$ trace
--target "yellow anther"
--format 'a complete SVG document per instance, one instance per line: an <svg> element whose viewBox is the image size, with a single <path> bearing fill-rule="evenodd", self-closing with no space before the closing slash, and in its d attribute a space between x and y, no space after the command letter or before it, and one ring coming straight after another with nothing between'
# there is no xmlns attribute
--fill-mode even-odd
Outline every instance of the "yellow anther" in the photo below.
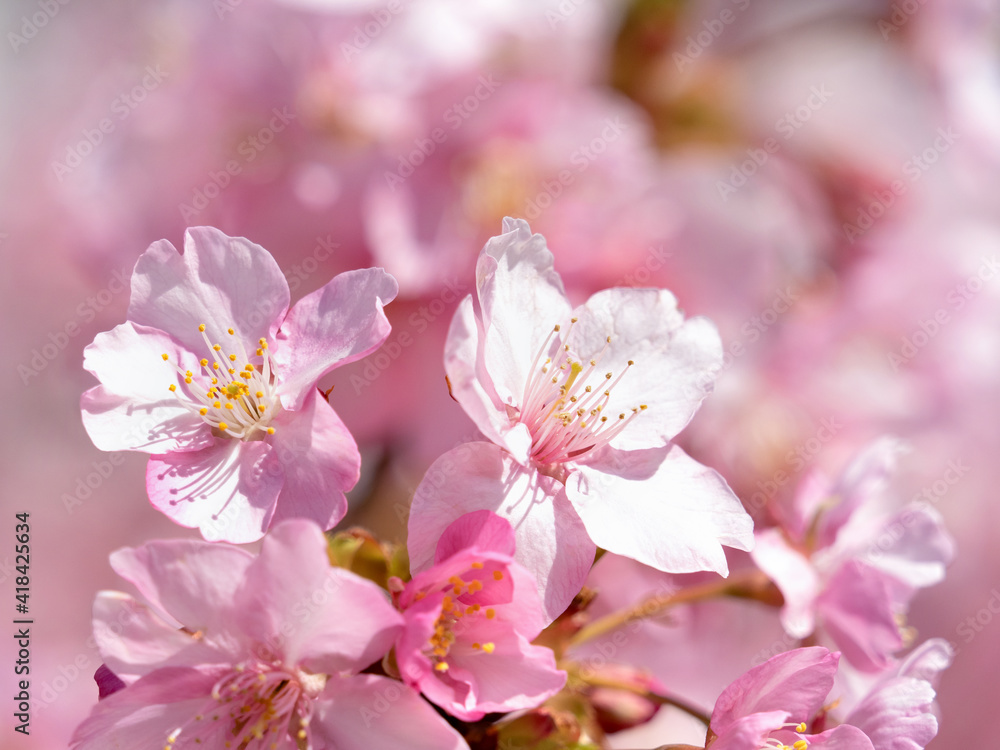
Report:
<svg viewBox="0 0 1000 750"><path fill-rule="evenodd" d="M249 372L252 372L254 369L253 365L249 364L245 365L244 369Z"/></svg>
<svg viewBox="0 0 1000 750"><path fill-rule="evenodd" d="M486 643L482 644L483 651L486 653L493 653L495 649L495 644L491 642Z"/></svg>
<svg viewBox="0 0 1000 750"><path fill-rule="evenodd" d="M259 347L256 351L257 356L262 356L263 354L263 350L260 348Z"/></svg>
<svg viewBox="0 0 1000 750"><path fill-rule="evenodd" d="M221 351L221 346L222 345L217 344L213 345L213 350L219 352L217 351Z"/></svg>
<svg viewBox="0 0 1000 750"><path fill-rule="evenodd" d="M224 422L220 422L218 426L220 430L224 431L228 429L228 425Z"/></svg>
<svg viewBox="0 0 1000 750"><path fill-rule="evenodd" d="M200 332L204 332L206 328L205 324L201 324L197 327Z"/></svg>
<svg viewBox="0 0 1000 750"><path fill-rule="evenodd" d="M475 561L471 563L471 568L476 569L483 569L484 567L484 562Z"/></svg>
<svg viewBox="0 0 1000 750"><path fill-rule="evenodd" d="M444 596L442 602L442 610L446 612L451 610L452 606L452 600L450 596Z"/></svg>
<svg viewBox="0 0 1000 750"><path fill-rule="evenodd" d="M185 383L190 384L192 383L192 378L190 377L186 377L185 379Z"/></svg>
<svg viewBox="0 0 1000 750"><path fill-rule="evenodd" d="M426 592L424 591L419 591L414 595L414 599L415 601L419 601L423 600L426 596Z"/></svg>
<svg viewBox="0 0 1000 750"><path fill-rule="evenodd" d="M265 404L261 404L257 407L260 412L264 412L266 410L266 406Z"/></svg>
<svg viewBox="0 0 1000 750"><path fill-rule="evenodd" d="M205 367L208 365L208 361L207 358L204 358L200 360L200 362L201 366Z"/></svg>
<svg viewBox="0 0 1000 750"><path fill-rule="evenodd" d="M213 407L216 408L221 408L221 403L220 401L216 401L213 403Z"/></svg>
<svg viewBox="0 0 1000 750"><path fill-rule="evenodd" d="M504 576L503 572L499 570L495 570L494 572L493 570L493 578L498 581L503 579L505 577Z"/></svg>
<svg viewBox="0 0 1000 750"><path fill-rule="evenodd" d="M483 589L483 585L481 581L477 579L472 581L468 584L468 589L469 593L475 593Z"/></svg>
<svg viewBox="0 0 1000 750"><path fill-rule="evenodd" d="M225 406L226 409L230 409L230 410L234 408L232 404L233 403L226 403Z"/></svg>
<svg viewBox="0 0 1000 750"><path fill-rule="evenodd" d="M168 388L171 392L175 392L176 390L176 385L172 384L168 386Z"/></svg>
<svg viewBox="0 0 1000 750"><path fill-rule="evenodd" d="M487 608L485 612L485 615L487 619L493 619L495 616L495 610L492 608Z"/></svg>
<svg viewBox="0 0 1000 750"><path fill-rule="evenodd" d="M161 355L163 360L166 361L169 359L169 355L166 353L165 353Z"/></svg>
<svg viewBox="0 0 1000 750"><path fill-rule="evenodd" d="M234 354L230 354L229 357L230 361L235 362L237 358L238 357Z"/></svg>
<svg viewBox="0 0 1000 750"><path fill-rule="evenodd" d="M230 335L234 335L235 332L233 328L228 328L228 332Z"/></svg>
<svg viewBox="0 0 1000 750"><path fill-rule="evenodd" d="M220 367L219 363L218 362L214 362L212 363L212 367L214 370L218 370Z"/></svg>
<svg viewBox="0 0 1000 750"><path fill-rule="evenodd" d="M805 722L801 722L803 723L799 723L795 728L795 731L799 733L803 733L807 731L807 726Z"/></svg>
<svg viewBox="0 0 1000 750"><path fill-rule="evenodd" d="M448 671L449 667L447 663L442 661L436 664L434 668L435 670L440 672L444 672Z"/></svg>
<svg viewBox="0 0 1000 750"><path fill-rule="evenodd" d="M266 431L268 433L267 434L271 435L275 434L275 428L273 427L268 427Z"/></svg>
<svg viewBox="0 0 1000 750"><path fill-rule="evenodd" d="M796 750L805 750L808 746L807 741L800 739L793 743L792 747Z"/></svg>
<svg viewBox="0 0 1000 750"><path fill-rule="evenodd" d="M203 416L207 414L207 408L201 408L200 410L200 414Z"/></svg>
<svg viewBox="0 0 1000 750"><path fill-rule="evenodd" d="M561 326L557 324L554 327L554 332L558 332L561 330Z"/></svg>
<svg viewBox="0 0 1000 750"><path fill-rule="evenodd" d="M475 650L480 650L482 645L477 642L474 642L471 647Z"/></svg>

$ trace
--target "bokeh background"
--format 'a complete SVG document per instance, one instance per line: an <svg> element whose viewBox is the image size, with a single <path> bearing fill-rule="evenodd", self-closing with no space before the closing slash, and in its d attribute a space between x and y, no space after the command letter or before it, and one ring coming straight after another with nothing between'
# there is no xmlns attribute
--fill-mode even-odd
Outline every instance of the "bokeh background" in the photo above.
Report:
<svg viewBox="0 0 1000 750"><path fill-rule="evenodd" d="M110 551L155 537L194 536L154 512L144 494L142 454L102 454L91 445L79 420L78 395L95 382L81 367L83 349L97 333L125 320L131 266L149 243L165 237L179 246L185 226L210 224L263 245L279 260L296 299L346 269L382 264L400 280L401 296L387 311L395 329L380 354L332 374L322 385L363 448L364 469L347 524L363 524L388 539L402 540L408 499L429 462L476 431L446 392L440 354L451 311L472 288L474 257L505 215L522 216L547 237L572 298L609 286L666 286L687 311L716 321L728 356L715 392L681 438L692 455L720 470L762 523L808 465L835 469L876 436L893 433L912 445L892 486L902 500L922 495L942 513L959 546L946 583L918 595L908 623L922 637L943 636L959 651L939 691L943 728L933 748L984 747L997 735L1000 614L1000 428L1000 9L994 0L375 0L5 0L0 9L0 300L4 356L0 552L0 622L14 617L14 513L31 513L32 736L13 733L12 701L3 703L0 747L61 748L97 698L89 611L96 590L120 587L106 560ZM0 695L14 696L14 639L0 636ZM672 739L648 732L646 748Z"/></svg>

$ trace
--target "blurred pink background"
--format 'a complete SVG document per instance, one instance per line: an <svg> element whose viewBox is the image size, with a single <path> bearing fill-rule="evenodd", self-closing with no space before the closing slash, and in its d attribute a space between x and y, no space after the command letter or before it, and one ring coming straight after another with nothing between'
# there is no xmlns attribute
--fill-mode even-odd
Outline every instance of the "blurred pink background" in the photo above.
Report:
<svg viewBox="0 0 1000 750"><path fill-rule="evenodd" d="M474 258L505 215L521 216L546 237L574 299L612 285L668 286L688 313L708 316L719 326L727 353L727 369L681 441L698 459L720 470L762 522L768 501L786 496L806 465L837 467L872 438L893 433L912 444L893 489L902 498L923 497L943 514L960 551L945 583L917 596L909 621L922 638L942 635L959 650L939 693L943 727L932 748L979 747L1000 728L993 705L1000 664L1000 553L994 539L1000 520L994 489L1000 478L1000 5L992 0L820 0L671 0L287 0L8 0L0 11L0 245L5 362L4 487L0 528L0 614L14 620L14 514L31 517L31 736L13 732L15 643L1 638L2 747L61 748L97 699L89 612L96 591L121 586L106 562L111 550L157 537L195 536L154 512L144 495L144 455L100 453L80 425L78 398L94 381L81 367L83 347L125 318L131 267L148 244L163 237L180 246L185 226L209 224L264 245L284 268L295 300L343 270L381 264L400 280L401 296L387 309L394 329L381 353L332 374L323 385L361 446L364 465L349 519L391 539L402 540L408 498L431 460L477 433L445 388L440 354L451 311L472 288ZM649 727L623 747L654 746L671 740Z"/></svg>

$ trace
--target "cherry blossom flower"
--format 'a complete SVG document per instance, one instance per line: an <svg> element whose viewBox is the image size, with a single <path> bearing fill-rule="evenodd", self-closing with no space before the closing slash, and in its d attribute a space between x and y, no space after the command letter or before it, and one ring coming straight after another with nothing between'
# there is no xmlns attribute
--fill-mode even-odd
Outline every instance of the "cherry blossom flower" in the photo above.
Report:
<svg viewBox="0 0 1000 750"><path fill-rule="evenodd" d="M345 272L289 308L289 286L273 258L262 248L242 238L231 238L212 228L188 229L182 254L166 241L155 243L141 256L134 270L127 322L97 337L85 351L84 366L102 382L82 396L83 422L93 442L104 451L135 450L152 454L147 469L147 491L154 506L180 525L199 528L206 539L245 542L256 540L283 517L307 517L329 529L343 517L347 507L343 492L356 484L361 466L356 444L338 416L314 386L331 369L361 358L378 347L390 332L382 307L396 296L396 282L380 268Z"/></svg>
<svg viewBox="0 0 1000 750"><path fill-rule="evenodd" d="M110 559L116 571L136 586L149 605L117 592L100 592L94 607L95 638L107 668L127 685L102 699L72 737L72 750L167 748L171 750L223 747L263 750L336 747L340 750L407 747L467 749L465 742L412 690L389 678L357 673L387 653L403 622L381 589L347 570L329 567L324 536L314 523L296 518L277 525L265 538L259 557L225 544L180 540L156 541L115 552Z"/></svg>
<svg viewBox="0 0 1000 750"><path fill-rule="evenodd" d="M752 543L752 522L719 474L690 458L670 440L688 423L709 389L722 360L721 344L713 325L703 318L684 319L669 291L654 289L610 289L597 293L576 310L569 304L542 235L532 235L525 220L504 219L504 233L486 243L477 265L477 295L463 300L453 320L446 347L445 363L452 394L490 441L462 445L435 461L414 495L409 522L409 550L414 571L429 567L440 532L463 513L486 508L509 519L517 535L517 560L535 574L549 618L557 616L579 590L592 563L596 545L670 572L712 570L725 574L728 570L722 544L747 550Z"/></svg>
<svg viewBox="0 0 1000 750"><path fill-rule="evenodd" d="M954 545L936 511L928 505L914 505L894 510L886 507L883 490L903 445L891 438L883 438L862 452L845 470L841 478L832 482L815 473L802 484L782 526L759 531L753 560L775 581L785 599L781 620L788 634L800 639L811 635L819 623L853 667L869 672L882 671L892 664L891 654L905 646L900 622L916 589L940 582L954 554Z"/></svg>
<svg viewBox="0 0 1000 750"><path fill-rule="evenodd" d="M820 647L811 647L784 652L751 669L726 688L718 699L711 717L709 737L706 747L714 750L873 750L872 742L858 727L841 725L828 730L812 733L813 724L822 724L824 720L824 703L833 686L840 656Z"/></svg>
<svg viewBox="0 0 1000 750"><path fill-rule="evenodd" d="M488 511L475 511L451 523L438 542L434 566L416 575L407 585L399 600L406 622L397 644L396 657L404 679L451 714L466 721L476 721L489 712L504 712L535 707L562 688L567 676L557 669L552 649L530 645L546 623L532 574L513 561L515 537L509 522Z"/></svg>

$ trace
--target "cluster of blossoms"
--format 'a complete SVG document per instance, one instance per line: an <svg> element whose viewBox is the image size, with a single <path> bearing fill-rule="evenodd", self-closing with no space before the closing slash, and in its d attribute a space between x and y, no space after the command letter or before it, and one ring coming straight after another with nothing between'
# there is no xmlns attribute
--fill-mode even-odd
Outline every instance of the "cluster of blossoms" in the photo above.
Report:
<svg viewBox="0 0 1000 750"><path fill-rule="evenodd" d="M152 505L182 526L198 529L206 541L156 541L112 554L111 565L141 596L101 591L94 607L95 636L104 663L97 675L101 700L73 737L73 750L116 748L295 750L608 747L609 734L649 721L664 705L682 709L706 723L703 747L715 750L897 750L922 748L937 734L934 685L951 658L948 644L932 639L915 648L904 618L913 592L941 580L954 548L932 508L893 508L887 482L900 445L887 437L866 450L836 479L810 474L772 528L758 529L724 479L673 443L708 394L724 360L719 334L703 317L686 319L667 290L618 288L598 292L576 308L569 302L544 238L509 218L478 256L475 292L463 300L452 320L443 357L448 389L484 437L439 457L413 495L405 551L360 531L331 532L343 518L362 463L357 445L317 384L331 370L375 351L391 332L383 308L396 297L397 282L380 268L345 272L290 307L290 290L274 259L259 245L206 228L189 229L183 253L161 241L142 254L133 273L128 322L98 337L85 353L85 365L101 382L82 396L83 423L98 448L148 452L147 489ZM637 622L723 599L767 605L790 639L786 649L755 667L727 662L714 676L734 680L721 692L685 695L685 673L652 666L655 651L675 649L669 621L638 650L625 648ZM666 592L641 592L623 609L600 611L628 581L597 584L601 568L624 559L651 575L699 579ZM600 664L587 654L607 637L617 646ZM234 545L263 540L256 555ZM734 640L740 618L724 615ZM739 563L731 576L724 546Z"/></svg>

